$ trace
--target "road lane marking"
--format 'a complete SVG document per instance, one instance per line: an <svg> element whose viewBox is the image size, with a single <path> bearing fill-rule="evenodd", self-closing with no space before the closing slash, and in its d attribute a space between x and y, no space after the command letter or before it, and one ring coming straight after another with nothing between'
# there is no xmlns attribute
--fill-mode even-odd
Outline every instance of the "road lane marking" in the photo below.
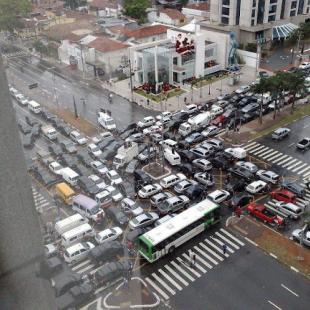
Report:
<svg viewBox="0 0 310 310"><path fill-rule="evenodd" d="M173 270L170 266L166 265L164 267L177 279L186 286L188 286L188 282L183 279L180 275Z"/></svg>
<svg viewBox="0 0 310 310"><path fill-rule="evenodd" d="M231 234L226 230L222 228L220 230L225 234L231 238L233 240L242 246L246 245L237 238L233 235Z"/></svg>
<svg viewBox="0 0 310 310"><path fill-rule="evenodd" d="M305 172L310 169L310 168L309 164L305 169L302 170L297 173L299 175Z"/></svg>
<svg viewBox="0 0 310 310"><path fill-rule="evenodd" d="M262 154L260 154L260 157L263 158L267 157L270 153L273 154L274 154L274 149L269 149L269 150Z"/></svg>
<svg viewBox="0 0 310 310"><path fill-rule="evenodd" d="M219 260L222 261L225 260L215 252L202 243L200 241L199 245L214 256Z"/></svg>
<svg viewBox="0 0 310 310"><path fill-rule="evenodd" d="M175 291L165 282L158 276L154 273L152 273L153 278L157 280L156 281L160 283L163 287L173 295L175 295Z"/></svg>
<svg viewBox="0 0 310 310"><path fill-rule="evenodd" d="M249 150L249 153L252 153L257 151L263 148L265 148L265 146L261 146L261 145L257 147L256 147L253 149Z"/></svg>
<svg viewBox="0 0 310 310"><path fill-rule="evenodd" d="M284 161L277 162L277 165L281 165L289 161L288 165L289 163L290 165L292 158L290 155L289 157L283 160Z"/></svg>
<svg viewBox="0 0 310 310"><path fill-rule="evenodd" d="M281 160L289 156L287 155L282 154L284 153L280 153L275 156L269 159L271 161L272 158L272 163L276 163Z"/></svg>
<svg viewBox="0 0 310 310"><path fill-rule="evenodd" d="M193 268L189 267L192 273L194 270L194 268L198 268L201 272L205 273L207 272L202 266L197 263L197 259L195 263L196 264L192 267ZM183 253L182 256L187 259L189 263L191 263L191 259L187 254Z"/></svg>
<svg viewBox="0 0 310 310"><path fill-rule="evenodd" d="M250 148L249 147L257 144L257 142L252 142L243 147L246 149Z"/></svg>
<svg viewBox="0 0 310 310"><path fill-rule="evenodd" d="M303 162L302 161L298 161L298 162L286 168L289 170L290 170L298 165L302 164Z"/></svg>
<svg viewBox="0 0 310 310"><path fill-rule="evenodd" d="M283 284L281 284L281 286L297 297L299 297L299 295L287 287Z"/></svg>
<svg viewBox="0 0 310 310"><path fill-rule="evenodd" d="M202 255L213 263L213 264L218 265L218 262L203 251L197 246L194 246L194 249Z"/></svg>
<svg viewBox="0 0 310 310"><path fill-rule="evenodd" d="M259 158L261 154L265 154L266 151L271 149L268 147L266 147L258 151L253 153L253 155L259 156Z"/></svg>
<svg viewBox="0 0 310 310"><path fill-rule="evenodd" d="M188 270L191 270L189 271L198 277L198 278L202 276L196 271L189 267L190 266L186 264L181 258L177 257L176 259L182 264L184 265L182 266L186 266Z"/></svg>
<svg viewBox="0 0 310 310"><path fill-rule="evenodd" d="M217 246L207 239L205 239L205 243L206 242L211 246L214 248L220 253L226 257L229 257L229 254L227 253L223 254L223 250Z"/></svg>
<svg viewBox="0 0 310 310"><path fill-rule="evenodd" d="M268 303L269 303L277 309L280 310L282 310L282 308L281 308L269 300L268 299Z"/></svg>
<svg viewBox="0 0 310 310"><path fill-rule="evenodd" d="M285 168L293 164L293 163L297 161L297 159L294 159L290 160L291 161L285 163L284 165L282 162L282 167ZM280 166L280 163L279 164Z"/></svg>
<svg viewBox="0 0 310 310"><path fill-rule="evenodd" d="M159 294L163 296L166 300L169 299L169 296L155 284L152 280L147 277L147 278L144 279L159 293Z"/></svg>
<svg viewBox="0 0 310 310"><path fill-rule="evenodd" d="M240 248L239 246L234 244L234 243L218 232L214 233L223 240L229 244L236 249L240 249Z"/></svg>
<svg viewBox="0 0 310 310"><path fill-rule="evenodd" d="M294 145L296 143L294 142L288 145L288 147L290 147Z"/></svg>
<svg viewBox="0 0 310 310"><path fill-rule="evenodd" d="M182 290L182 287L177 283L165 272L161 269L157 270L172 284L180 291Z"/></svg>
<svg viewBox="0 0 310 310"><path fill-rule="evenodd" d="M211 236L212 240L213 240L222 246L224 245L224 242L220 241L219 239L212 237ZM235 251L228 246L226 244L227 249L230 253L234 253Z"/></svg>
<svg viewBox="0 0 310 310"><path fill-rule="evenodd" d="M299 165L292 170L292 172L295 172L301 169L302 168L304 168L307 164L302 162L303 164L301 166Z"/></svg>
<svg viewBox="0 0 310 310"><path fill-rule="evenodd" d="M177 264L173 261L172 260L171 264L186 277L193 282L195 281L195 279L183 269Z"/></svg>
<svg viewBox="0 0 310 310"><path fill-rule="evenodd" d="M274 158L272 157L276 155L274 154L279 154L279 152L277 151L272 151L274 152L270 153L267 155L262 156L263 159L267 159L270 160L272 158ZM282 154L281 152L280 154Z"/></svg>

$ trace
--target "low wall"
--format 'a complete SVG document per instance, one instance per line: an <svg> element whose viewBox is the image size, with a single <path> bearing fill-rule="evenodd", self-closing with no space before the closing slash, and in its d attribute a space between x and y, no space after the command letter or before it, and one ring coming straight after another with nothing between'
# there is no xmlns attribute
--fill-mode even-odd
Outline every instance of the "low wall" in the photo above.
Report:
<svg viewBox="0 0 310 310"><path fill-rule="evenodd" d="M257 57L257 53L250 52L243 50L237 49L237 53L246 65L250 67L254 68L256 67Z"/></svg>

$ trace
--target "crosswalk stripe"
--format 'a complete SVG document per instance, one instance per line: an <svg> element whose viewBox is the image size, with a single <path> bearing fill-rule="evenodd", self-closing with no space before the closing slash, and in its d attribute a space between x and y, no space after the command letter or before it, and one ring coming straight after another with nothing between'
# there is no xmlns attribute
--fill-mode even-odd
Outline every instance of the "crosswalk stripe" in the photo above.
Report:
<svg viewBox="0 0 310 310"><path fill-rule="evenodd" d="M290 170L298 165L299 165L303 162L301 161L299 161L297 162L292 165L286 168L289 170Z"/></svg>
<svg viewBox="0 0 310 310"><path fill-rule="evenodd" d="M151 279L147 277L147 278L144 279L157 291L157 292L167 300L169 299L169 296L154 283Z"/></svg>
<svg viewBox="0 0 310 310"><path fill-rule="evenodd" d="M306 172L308 173L303 174L303 178L307 178L310 174L310 172Z"/></svg>
<svg viewBox="0 0 310 310"><path fill-rule="evenodd" d="M200 249L198 246L194 246L194 249L200 253L202 255L213 263L213 264L218 265L218 262L211 257Z"/></svg>
<svg viewBox="0 0 310 310"><path fill-rule="evenodd" d="M267 157L270 153L274 153L274 150L273 149L269 149L269 150L262 154L260 154L260 157L265 158L266 155Z"/></svg>
<svg viewBox="0 0 310 310"><path fill-rule="evenodd" d="M246 245L234 236L231 234L226 230L222 228L220 230L236 242L242 246Z"/></svg>
<svg viewBox="0 0 310 310"><path fill-rule="evenodd" d="M273 149L273 152L268 154L269 155L265 155L261 158L266 159L270 158L271 159L274 155L280 153L278 151L274 151Z"/></svg>
<svg viewBox="0 0 310 310"><path fill-rule="evenodd" d="M177 257L176 259L185 266L187 267L187 271L188 270L196 276L198 277L202 277L201 276L196 270L194 270L187 265L186 264L181 258Z"/></svg>
<svg viewBox="0 0 310 310"><path fill-rule="evenodd" d="M33 192L33 197L36 198L39 196L42 197L42 195L41 194L37 192Z"/></svg>
<svg viewBox="0 0 310 310"><path fill-rule="evenodd" d="M249 153L250 150L255 148L259 145L261 145L257 143L249 147L246 146L245 148Z"/></svg>
<svg viewBox="0 0 310 310"><path fill-rule="evenodd" d="M85 265L89 264L91 261L90 260L86 260L76 265L71 268L72 270L73 271L74 271L84 266Z"/></svg>
<svg viewBox="0 0 310 310"><path fill-rule="evenodd" d="M182 290L182 287L177 283L166 273L161 269L157 270L172 284L180 291Z"/></svg>
<svg viewBox="0 0 310 310"><path fill-rule="evenodd" d="M297 198L296 200L304 204L307 204L309 202L301 198Z"/></svg>
<svg viewBox="0 0 310 310"><path fill-rule="evenodd" d="M188 282L187 282L177 273L169 266L167 265L163 266L177 279L178 279L183 285L188 286Z"/></svg>
<svg viewBox="0 0 310 310"><path fill-rule="evenodd" d="M258 143L254 141L255 142L252 142L244 146L244 149L248 149L250 146L255 145Z"/></svg>
<svg viewBox="0 0 310 310"><path fill-rule="evenodd" d="M34 198L35 201L47 200L44 198L46 197L44 197L39 194L39 196L35 197Z"/></svg>
<svg viewBox="0 0 310 310"><path fill-rule="evenodd" d="M269 147L264 147L264 148L258 151L252 153L253 155L260 156L260 154L265 152L265 151L269 150Z"/></svg>
<svg viewBox="0 0 310 310"><path fill-rule="evenodd" d="M248 150L250 154L251 152L252 154L257 151L263 149L261 148L265 148L265 146L260 146L262 145L259 146L254 148L250 150Z"/></svg>
<svg viewBox="0 0 310 310"><path fill-rule="evenodd" d="M288 157L285 159L279 162L277 162L277 165L281 165L286 162L290 161L292 158L290 155L289 157Z"/></svg>
<svg viewBox="0 0 310 310"><path fill-rule="evenodd" d="M299 175L310 169L310 165L309 165L304 169L302 170L297 173Z"/></svg>
<svg viewBox="0 0 310 310"><path fill-rule="evenodd" d="M214 233L223 240L229 244L236 249L240 249L240 247L236 245L231 241L229 240L224 236L218 232Z"/></svg>
<svg viewBox="0 0 310 310"><path fill-rule="evenodd" d="M188 277L186 278L193 282L194 280L195 282L195 279L183 269L177 264L173 261L171 261L171 264L186 277Z"/></svg>
<svg viewBox="0 0 310 310"><path fill-rule="evenodd" d="M282 162L282 167L285 168L291 165L298 160L295 158L293 158L293 159L288 162L287 161L284 165Z"/></svg>
<svg viewBox="0 0 310 310"><path fill-rule="evenodd" d="M304 163L300 166L299 164L298 166L294 168L295 169L291 171L294 172L295 172L307 165L308 164Z"/></svg>
<svg viewBox="0 0 310 310"><path fill-rule="evenodd" d="M269 159L271 161L272 158L272 162L272 163L276 163L281 160L283 160L283 159L288 157L288 155L284 155L281 153L275 156L274 157Z"/></svg>
<svg viewBox="0 0 310 310"><path fill-rule="evenodd" d="M153 278L159 283L168 291L173 295L175 295L175 291L165 282L158 276L154 273L152 273Z"/></svg>
<svg viewBox="0 0 310 310"><path fill-rule="evenodd" d="M76 272L81 274L86 272L87 271L91 269L96 265L92 264L89 264L91 265L88 265L84 268L77 270Z"/></svg>
<svg viewBox="0 0 310 310"><path fill-rule="evenodd" d="M220 241L219 239L212 237L211 236L212 240L213 240L222 246L224 245L224 242ZM228 246L226 244L227 249L230 253L234 253L235 251Z"/></svg>
<svg viewBox="0 0 310 310"><path fill-rule="evenodd" d="M195 267L197 263L197 259L199 261L210 269L211 269L214 267L207 262L201 257L196 253L195 252L196 258L196 260Z"/></svg>
<svg viewBox="0 0 310 310"><path fill-rule="evenodd" d="M38 207L45 207L51 204L47 201L43 202L45 203L36 203L35 205Z"/></svg>
<svg viewBox="0 0 310 310"><path fill-rule="evenodd" d="M295 204L300 207L304 208L305 206L303 203L296 201Z"/></svg>
<svg viewBox="0 0 310 310"><path fill-rule="evenodd" d="M219 252L226 257L229 257L229 254L227 253L223 254L223 250L216 245L212 243L212 242L207 239L205 239L206 244L207 243Z"/></svg>
<svg viewBox="0 0 310 310"><path fill-rule="evenodd" d="M198 268L201 272L206 273L207 271L201 266L196 262L195 267L196 268ZM187 259L190 264L191 260L189 256L187 254L183 253L182 256ZM191 272L192 272L195 270L192 268L190 268Z"/></svg>
<svg viewBox="0 0 310 310"><path fill-rule="evenodd" d="M200 242L199 245L214 256L221 261L223 261L223 258L220 256L215 252L210 249L204 244Z"/></svg>

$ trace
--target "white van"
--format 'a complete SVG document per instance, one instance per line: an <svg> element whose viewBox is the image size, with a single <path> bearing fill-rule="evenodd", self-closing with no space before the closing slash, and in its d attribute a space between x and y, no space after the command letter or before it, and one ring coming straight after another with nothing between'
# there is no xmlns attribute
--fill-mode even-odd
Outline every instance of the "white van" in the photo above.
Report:
<svg viewBox="0 0 310 310"><path fill-rule="evenodd" d="M94 236L94 232L91 226L87 223L85 223L66 232L61 235L61 243L64 247L68 247L84 239L85 238Z"/></svg>
<svg viewBox="0 0 310 310"><path fill-rule="evenodd" d="M165 148L176 149L178 144L177 142L171 139L167 139L160 142L161 145L162 143L162 147Z"/></svg>
<svg viewBox="0 0 310 310"><path fill-rule="evenodd" d="M180 165L181 163L181 158L179 154L173 149L167 148L167 146L164 150L164 156L167 161L172 165Z"/></svg>
<svg viewBox="0 0 310 310"><path fill-rule="evenodd" d="M61 235L66 232L85 223L88 223L88 219L84 217L79 214L75 214L71 216L70 216L55 223L55 230L58 235Z"/></svg>
<svg viewBox="0 0 310 310"><path fill-rule="evenodd" d="M163 188L168 188L176 184L182 180L186 179L186 176L181 173L177 173L179 174L172 174L168 176L161 179L160 184Z"/></svg>
<svg viewBox="0 0 310 310"><path fill-rule="evenodd" d="M32 100L28 102L28 109L33 112L33 113L38 114L41 112L41 105L35 101L33 100Z"/></svg>
<svg viewBox="0 0 310 310"><path fill-rule="evenodd" d="M89 242L83 242L71 246L66 249L64 253L64 259L66 263L70 264L74 264L86 258L90 250L94 248L95 246L93 243Z"/></svg>
<svg viewBox="0 0 310 310"><path fill-rule="evenodd" d="M75 186L77 185L77 182L79 178L79 174L75 172L75 171L68 167L61 169L61 174L64 180L68 182L70 185Z"/></svg>
<svg viewBox="0 0 310 310"><path fill-rule="evenodd" d="M215 117L224 113L224 111L221 107L217 106L212 106L212 108L210 112L212 116L212 117L216 118Z"/></svg>
<svg viewBox="0 0 310 310"><path fill-rule="evenodd" d="M98 119L97 119L99 124L105 129L110 130L114 130L116 129L116 125L114 119L109 115L107 113L99 112L98 115Z"/></svg>
<svg viewBox="0 0 310 310"><path fill-rule="evenodd" d="M237 159L245 159L247 155L246 150L240 147L235 147L237 148L228 148L224 150L225 152L230 154Z"/></svg>

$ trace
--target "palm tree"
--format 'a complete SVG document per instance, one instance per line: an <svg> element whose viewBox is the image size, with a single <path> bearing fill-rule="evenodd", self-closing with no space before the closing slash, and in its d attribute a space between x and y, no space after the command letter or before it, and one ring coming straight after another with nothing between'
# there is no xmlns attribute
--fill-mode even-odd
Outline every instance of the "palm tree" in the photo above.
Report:
<svg viewBox="0 0 310 310"><path fill-rule="evenodd" d="M263 123L262 116L263 97L264 93L265 93L269 91L268 79L270 78L261 78L257 84L255 84L251 87L251 91L253 91L253 92L261 95L260 105L259 122L261 124Z"/></svg>
<svg viewBox="0 0 310 310"><path fill-rule="evenodd" d="M296 99L296 95L302 93L306 91L305 80L304 74L300 73L302 72L297 72L295 73L289 73L287 77L288 90L289 90L293 97L292 103L291 106L291 113L293 113L295 105Z"/></svg>

